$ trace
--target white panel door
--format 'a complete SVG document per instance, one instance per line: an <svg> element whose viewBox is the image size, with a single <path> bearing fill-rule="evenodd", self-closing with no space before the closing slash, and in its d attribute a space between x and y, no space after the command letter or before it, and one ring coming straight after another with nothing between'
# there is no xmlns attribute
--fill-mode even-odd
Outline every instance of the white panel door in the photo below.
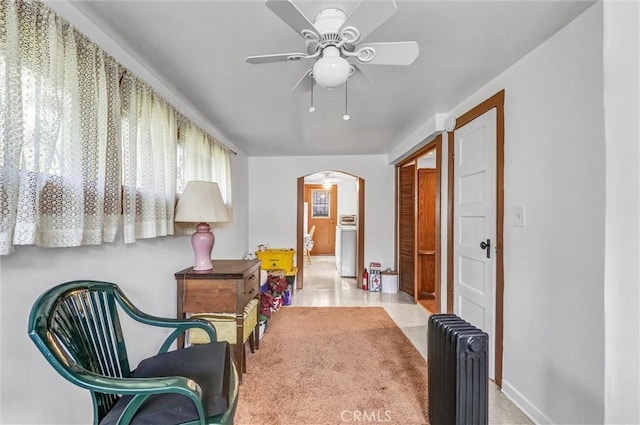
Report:
<svg viewBox="0 0 640 425"><path fill-rule="evenodd" d="M454 166L455 184L454 201L454 312L468 322L488 333L490 339L489 350L489 378L495 379L495 353L494 349L495 323L495 289L496 193L496 109L494 108L455 131Z"/></svg>

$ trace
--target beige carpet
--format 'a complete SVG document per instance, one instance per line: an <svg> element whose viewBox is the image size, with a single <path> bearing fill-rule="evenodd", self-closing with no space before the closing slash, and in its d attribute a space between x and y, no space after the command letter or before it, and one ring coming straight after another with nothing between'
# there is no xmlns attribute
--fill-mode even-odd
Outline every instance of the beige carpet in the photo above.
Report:
<svg viewBox="0 0 640 425"><path fill-rule="evenodd" d="M248 371L240 388L240 397L235 423L241 425L276 425L280 424L309 425L356 423L427 424L427 400L426 363L424 359L384 310L380 307L284 307L274 315L257 352L248 356Z"/></svg>

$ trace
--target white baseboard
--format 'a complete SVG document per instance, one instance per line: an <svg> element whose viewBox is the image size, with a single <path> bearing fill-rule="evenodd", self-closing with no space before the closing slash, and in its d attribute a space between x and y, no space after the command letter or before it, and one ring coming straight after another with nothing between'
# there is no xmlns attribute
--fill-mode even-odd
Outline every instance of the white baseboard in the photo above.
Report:
<svg viewBox="0 0 640 425"><path fill-rule="evenodd" d="M502 381L502 392L536 424L553 424L553 422L532 403L504 379Z"/></svg>

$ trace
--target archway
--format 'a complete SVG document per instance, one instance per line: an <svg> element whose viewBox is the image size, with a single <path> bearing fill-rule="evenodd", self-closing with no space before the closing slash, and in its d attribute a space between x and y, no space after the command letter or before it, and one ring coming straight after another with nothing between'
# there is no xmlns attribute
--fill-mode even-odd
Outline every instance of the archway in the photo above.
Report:
<svg viewBox="0 0 640 425"><path fill-rule="evenodd" d="M356 282L362 282L362 272L364 268L364 245L365 237L364 233L365 211L365 179L345 171L339 170L331 170L331 172L346 174L355 178L356 184L356 214L357 218L356 227L356 245L357 249L356 260ZM296 289L302 289L304 285L304 239L307 229L304 228L305 218L304 206L305 192L305 178L312 174L308 174L297 179L297 220L296 243L296 263L298 266L298 272L296 282Z"/></svg>

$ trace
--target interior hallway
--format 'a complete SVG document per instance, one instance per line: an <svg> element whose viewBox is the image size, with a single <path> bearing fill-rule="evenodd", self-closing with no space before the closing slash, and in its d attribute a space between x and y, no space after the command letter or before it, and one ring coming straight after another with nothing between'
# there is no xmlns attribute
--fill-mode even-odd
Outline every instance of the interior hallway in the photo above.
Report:
<svg viewBox="0 0 640 425"><path fill-rule="evenodd" d="M291 305L298 306L315 306L320 307L343 306L382 306L423 356L427 358L427 323L430 312L421 305L413 303L413 298L405 293L388 294L379 292L370 292L358 289L355 278L342 278L337 275L335 264L335 258L331 256L312 256L311 265L305 264L305 277L304 288L294 291ZM494 384L490 382L489 389L489 424L532 424L533 422L502 394Z"/></svg>

